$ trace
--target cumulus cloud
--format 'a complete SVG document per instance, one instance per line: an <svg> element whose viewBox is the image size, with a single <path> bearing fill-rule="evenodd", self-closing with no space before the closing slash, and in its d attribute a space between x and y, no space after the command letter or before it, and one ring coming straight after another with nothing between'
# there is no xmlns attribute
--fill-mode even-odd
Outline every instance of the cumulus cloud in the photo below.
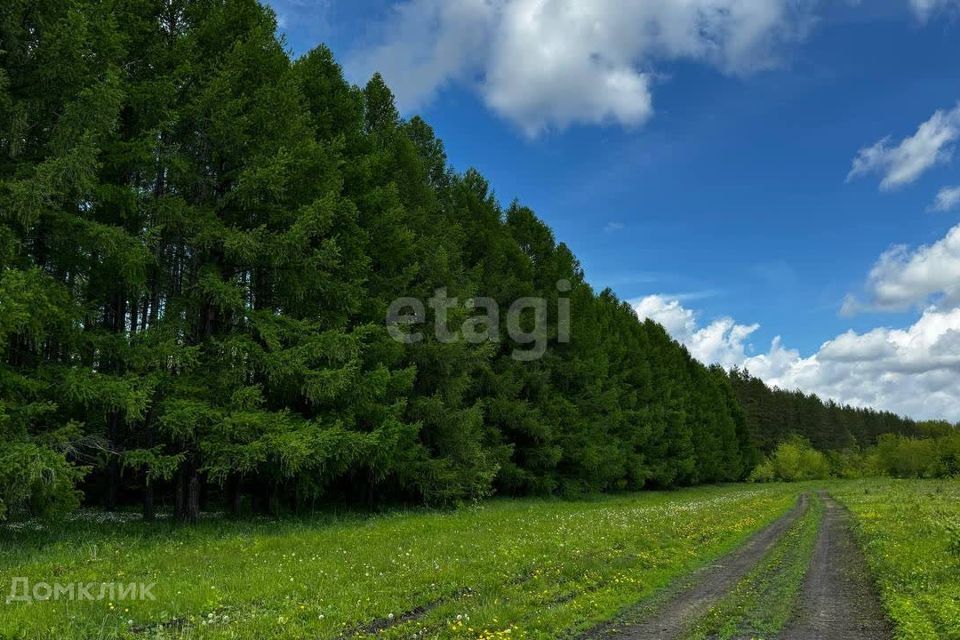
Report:
<svg viewBox="0 0 960 640"><path fill-rule="evenodd" d="M914 306L924 306L934 301L941 306L954 306L960 303L960 224L951 229L945 237L937 242L914 249L904 246L896 246L883 253L871 270L866 285L867 301L862 302L850 296L845 303L843 311L849 314L862 310L901 311Z"/></svg>
<svg viewBox="0 0 960 640"><path fill-rule="evenodd" d="M675 339L687 346L693 356L706 363L744 367L771 385L786 389L798 389L847 404L880 408L921 419L932 418L960 419L960 284L960 224L939 241L912 249L898 246L881 255L868 277L868 302L861 304L876 309L899 309L925 304L916 321L905 328L880 327L861 333L850 330L827 341L813 354L804 358L799 351L786 347L778 336L765 352L757 352L748 340L759 327L755 324L741 324L727 317L701 324L697 314L672 297L655 295L633 302L639 317L659 321Z"/></svg>
<svg viewBox="0 0 960 640"><path fill-rule="evenodd" d="M946 212L960 206L960 186L954 187L945 187L940 190L937 195L934 202L931 206L931 211Z"/></svg>
<svg viewBox="0 0 960 640"><path fill-rule="evenodd" d="M928 308L914 324L904 329L878 328L862 334L850 331L824 343L818 351L809 357L802 357L799 351L785 347L780 337L775 338L766 352L754 354L747 340L758 326L740 324L726 317L701 326L695 313L678 302L659 296L650 296L634 303L638 316L660 322L675 339L687 346L693 356L705 363L744 367L773 386L788 389L798 389L843 403L884 409L921 419L944 418L954 421L960 420L960 386L957 381L960 370L960 309Z"/></svg>
<svg viewBox="0 0 960 640"><path fill-rule="evenodd" d="M663 60L691 60L711 65L728 74L744 74L776 65L782 45L802 38L809 23L808 0L505 0L412 0L395 6L380 43L350 56L346 65L352 76L363 77L379 70L396 92L402 110L417 109L447 83L462 82L476 87L488 106L532 136L548 128L562 128L574 123L615 123L628 126L643 124L653 113L654 65Z"/></svg>
<svg viewBox="0 0 960 640"><path fill-rule="evenodd" d="M490 49L490 40L499 17L499 3L492 0L412 0L406 3L394 5L390 16L385 22L383 42L374 47L357 52L347 59L347 70L353 77L366 78L376 72L381 73L395 94L398 105L404 112L417 109L432 99L437 91L450 82L470 79L472 75L481 72L483 59Z"/></svg>
<svg viewBox="0 0 960 640"><path fill-rule="evenodd" d="M699 360L706 363L716 363L729 368L740 364L747 359L747 340L760 326L756 324L748 325L739 324L729 317L721 318L701 327L694 312L684 307L678 299L657 295L653 295L633 302L634 308L641 319L649 318L660 324L677 340L686 346L692 355Z"/></svg>
<svg viewBox="0 0 960 640"><path fill-rule="evenodd" d="M889 136L868 147L861 149L853 161L851 170L848 175L848 180L864 175L876 173L882 175L881 189L890 190L912 183L931 168L950 159L952 155L954 143L960 135L960 105L951 110L939 110L928 120L920 125L915 134L893 145Z"/></svg>

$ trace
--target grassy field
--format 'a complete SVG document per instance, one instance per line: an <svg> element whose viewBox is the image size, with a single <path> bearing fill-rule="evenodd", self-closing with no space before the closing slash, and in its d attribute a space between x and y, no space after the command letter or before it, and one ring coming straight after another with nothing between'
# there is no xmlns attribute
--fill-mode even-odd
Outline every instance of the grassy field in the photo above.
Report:
<svg viewBox="0 0 960 640"><path fill-rule="evenodd" d="M161 522L151 525L89 512L53 529L31 524L0 527L0 585L6 598L15 579L26 578L31 584L152 583L153 600L94 600L0 601L1 639L188 638L548 638L567 637L611 618L677 578L733 549L756 531L788 511L802 491L811 496L810 507L744 580L701 621L691 637L765 636L784 626L800 588L823 508L813 490L823 486L853 513L860 539L900 639L960 639L960 481L865 480L802 485L726 486L568 501L552 500L498 500L450 512L417 511L372 515L324 515L297 520L231 522L213 517L192 528Z"/></svg>
<svg viewBox="0 0 960 640"><path fill-rule="evenodd" d="M52 530L7 529L0 533L0 584L8 595L14 578L24 577L33 583L154 583L152 601L80 601L63 599L0 604L0 638L333 638L372 635L381 637L552 638L608 618L689 570L725 553L794 505L799 488L782 485L713 487L576 501L500 500L452 512L424 512L273 522L207 521L194 528L83 518Z"/></svg>
<svg viewBox="0 0 960 640"><path fill-rule="evenodd" d="M898 640L960 639L960 481L932 481L865 480L837 484L831 487L832 494L853 512L858 524L858 534L881 590L885 608L896 625Z"/></svg>

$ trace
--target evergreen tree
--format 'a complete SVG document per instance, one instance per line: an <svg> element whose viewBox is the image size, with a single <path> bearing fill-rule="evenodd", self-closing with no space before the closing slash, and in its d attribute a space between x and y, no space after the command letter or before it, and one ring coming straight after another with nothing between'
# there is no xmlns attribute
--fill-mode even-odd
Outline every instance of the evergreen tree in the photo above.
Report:
<svg viewBox="0 0 960 640"><path fill-rule="evenodd" d="M610 291L593 291L574 255L528 207L501 204L480 172L451 169L442 142L422 118L402 119L383 77L376 75L363 87L350 86L327 47L291 60L270 10L253 0L13 0L0 7L0 517L63 512L82 500L110 508L141 500L145 519L170 506L179 519L195 522L208 499L234 511L306 509L320 501L455 503L499 492L514 495L636 489L744 479L764 452L796 433L822 448L870 447L884 433L916 434L916 425L891 415L836 406L802 394L771 390L748 374L704 367L654 322L643 321ZM419 341L397 342L385 318L397 299L423 301Z"/></svg>

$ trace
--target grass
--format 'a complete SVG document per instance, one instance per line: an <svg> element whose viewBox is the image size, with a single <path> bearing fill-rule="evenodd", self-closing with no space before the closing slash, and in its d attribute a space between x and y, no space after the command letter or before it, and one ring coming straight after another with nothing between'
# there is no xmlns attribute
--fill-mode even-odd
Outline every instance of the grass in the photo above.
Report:
<svg viewBox="0 0 960 640"><path fill-rule="evenodd" d="M809 507L751 572L741 580L730 594L713 607L688 636L687 640L743 638L772 638L786 626L792 616L814 548L824 509L822 501L814 494L809 497Z"/></svg>
<svg viewBox="0 0 960 640"><path fill-rule="evenodd" d="M753 486L737 485L567 501L551 500L498 500L450 512L402 512L373 516L323 516L302 520L241 522L207 521L195 527L81 519L46 530L0 528L0 587L6 596L15 577L27 577L31 583L152 582L155 601L57 600L0 604L0 638L60 639L83 638L337 638L375 636L387 638L557 638L590 627L656 592L670 581L727 552L792 507L800 488L786 485Z"/></svg>
<svg viewBox="0 0 960 640"><path fill-rule="evenodd" d="M835 484L830 492L853 512L857 522L858 536L864 548L872 571L877 578L885 608L897 627L897 640L960 640L960 481L890 480L866 480Z"/></svg>

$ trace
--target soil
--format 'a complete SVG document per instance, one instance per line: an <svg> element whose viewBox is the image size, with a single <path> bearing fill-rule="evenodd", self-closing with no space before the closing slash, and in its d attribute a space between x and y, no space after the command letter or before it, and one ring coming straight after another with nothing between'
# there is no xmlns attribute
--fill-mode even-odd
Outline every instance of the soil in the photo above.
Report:
<svg viewBox="0 0 960 640"><path fill-rule="evenodd" d="M635 622L618 621L601 626L586 634L586 639L615 638L629 640L668 640L680 637L694 626L697 621L736 586L777 542L791 526L806 510L808 501L807 496L803 495L793 510L751 538L746 544L715 562L695 572L687 579L667 590L651 602L628 613L626 618Z"/></svg>
<svg viewBox="0 0 960 640"><path fill-rule="evenodd" d="M888 640L893 638L892 626L885 615L863 554L856 541L851 527L852 519L848 512L825 492L820 492L824 511L813 554L796 607L796 613L779 636L780 640ZM688 577L617 621L606 624L586 634L585 639L616 638L627 640L669 640L682 638L712 606L726 596L760 561L807 508L807 496L803 495L793 510L753 537L742 547Z"/></svg>
<svg viewBox="0 0 960 640"><path fill-rule="evenodd" d="M796 614L780 637L783 640L886 640L893 637L892 627L884 614L876 589L867 567L865 559L852 533L850 514L825 493L820 493L826 507L811 562L806 575Z"/></svg>

